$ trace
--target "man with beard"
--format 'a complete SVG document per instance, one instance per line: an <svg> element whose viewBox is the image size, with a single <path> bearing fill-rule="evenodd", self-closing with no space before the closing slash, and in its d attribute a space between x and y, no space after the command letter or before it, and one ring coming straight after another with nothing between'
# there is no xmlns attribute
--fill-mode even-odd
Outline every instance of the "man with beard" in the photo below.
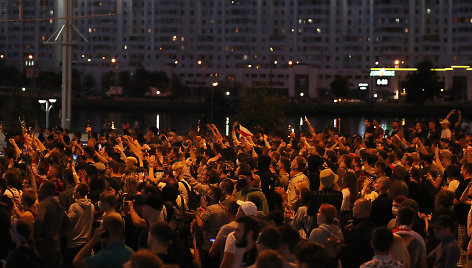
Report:
<svg viewBox="0 0 472 268"><path fill-rule="evenodd" d="M259 234L260 228L259 224L255 218L248 216L242 216L236 220L237 224L236 230L228 236L225 247L225 252L234 252L234 257L233 261L229 262L224 261L219 268L227 268L231 267L235 268L244 267L248 267L255 263L257 255L256 241Z"/></svg>

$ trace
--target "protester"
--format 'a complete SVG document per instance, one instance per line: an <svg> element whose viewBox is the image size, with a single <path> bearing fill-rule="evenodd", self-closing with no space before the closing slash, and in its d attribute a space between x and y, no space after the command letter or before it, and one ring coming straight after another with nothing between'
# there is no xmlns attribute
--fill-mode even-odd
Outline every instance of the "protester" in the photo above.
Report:
<svg viewBox="0 0 472 268"><path fill-rule="evenodd" d="M382 267L401 268L404 266L397 261L393 259L390 255L390 251L393 244L393 234L388 228L384 227L379 227L373 231L372 236L371 243L374 250L375 254L372 260L365 263L360 266L362 268L376 267L378 268Z"/></svg>
<svg viewBox="0 0 472 268"><path fill-rule="evenodd" d="M104 217L102 226L96 229L92 237L84 247L78 252L73 261L74 267L81 267L85 268L90 267L119 267L126 263L134 251L121 241L121 235L123 231L123 222L120 216L113 214ZM93 247L98 243L103 243L107 246L94 255L90 255Z"/></svg>
<svg viewBox="0 0 472 268"><path fill-rule="evenodd" d="M386 261L396 267L398 259L407 267L425 267L424 256L429 252L429 264L438 267L466 264L466 251L462 251L460 262L456 255L460 245L464 249L472 228L468 220L471 216L472 135L461 129L453 117L453 112L441 122L442 132L436 120L403 126L397 121L392 126L392 134L383 130L376 119L368 119L365 135L343 135L335 129L314 129L306 118L299 130L278 136L260 130L252 132L235 123L231 134L226 137L212 124L204 128L200 124L184 136L171 130L141 129L124 121L121 129L105 129L99 134L91 127L87 129L87 145L83 145L80 132L67 136L67 130L59 129L43 133L31 133L26 127L6 136L9 142L0 161L0 259L7 263L7 256L29 256L33 262L40 260L42 267L70 267L71 261L78 267L113 266L174 265L180 267L258 267L265 266L278 267L282 257L284 267L326 267L340 264L344 267L357 267ZM388 227L398 235L391 239L385 230L373 232L375 226ZM22 227L25 223L30 227L29 240L25 239L29 231ZM395 240L389 256L389 240ZM129 246L135 250L150 249L133 254Z"/></svg>

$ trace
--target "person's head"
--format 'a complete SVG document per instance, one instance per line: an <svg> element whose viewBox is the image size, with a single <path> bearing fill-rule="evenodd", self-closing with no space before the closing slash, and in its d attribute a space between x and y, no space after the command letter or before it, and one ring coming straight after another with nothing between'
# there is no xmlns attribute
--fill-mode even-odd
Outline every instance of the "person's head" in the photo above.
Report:
<svg viewBox="0 0 472 268"><path fill-rule="evenodd" d="M387 167L384 161L379 161L375 163L374 168L375 174L378 176L384 176L386 173Z"/></svg>
<svg viewBox="0 0 472 268"><path fill-rule="evenodd" d="M449 120L445 119L441 121L440 122L441 128L445 129L449 128L450 123Z"/></svg>
<svg viewBox="0 0 472 268"><path fill-rule="evenodd" d="M257 207L254 203L250 201L245 201L239 200L235 202L239 205L238 211L237 213L237 217L244 216L256 216L257 214Z"/></svg>
<svg viewBox="0 0 472 268"><path fill-rule="evenodd" d="M372 232L371 241L371 246L374 250L376 255L388 255L392 245L393 241L393 235L391 231L391 230L386 227L378 227Z"/></svg>
<svg viewBox="0 0 472 268"><path fill-rule="evenodd" d="M395 120L395 121L392 122L392 128L394 129L398 129L399 127L399 122Z"/></svg>
<svg viewBox="0 0 472 268"><path fill-rule="evenodd" d="M107 191L103 193L102 193L99 200L99 204L98 205L101 210L107 211L115 209L115 208L117 204L117 199L115 195L111 191Z"/></svg>
<svg viewBox="0 0 472 268"><path fill-rule="evenodd" d="M157 250L162 249L167 250L172 240L172 230L168 223L164 221L160 221L153 224L151 226L149 230L148 240L147 242L150 249L154 252Z"/></svg>
<svg viewBox="0 0 472 268"><path fill-rule="evenodd" d="M93 159L93 158L95 154L95 149L91 146L87 146L83 147L84 152L87 158L92 159Z"/></svg>
<svg viewBox="0 0 472 268"><path fill-rule="evenodd" d="M440 190L438 194L436 195L434 205L435 210L442 208L446 208L448 209L452 207L454 199L454 192L447 190L443 190Z"/></svg>
<svg viewBox="0 0 472 268"><path fill-rule="evenodd" d="M268 227L263 228L258 238L257 242L257 246L258 252L262 251L266 249L279 250L281 240L281 236L279 231L277 228L270 226L266 226Z"/></svg>
<svg viewBox="0 0 472 268"><path fill-rule="evenodd" d="M142 212L142 216L150 223L155 222L159 217L161 210L162 212L163 206L163 202L161 196L158 194L149 194L144 200L144 204Z"/></svg>
<svg viewBox="0 0 472 268"><path fill-rule="evenodd" d="M462 176L463 174L464 179L472 177L472 163L466 163L462 166L461 171Z"/></svg>
<svg viewBox="0 0 472 268"><path fill-rule="evenodd" d="M164 267L164 265L161 259L150 251L145 249L142 249L132 254L129 260L124 264L123 263L123 268L157 268Z"/></svg>
<svg viewBox="0 0 472 268"><path fill-rule="evenodd" d="M405 225L410 226L410 227L414 225L416 217L416 213L415 212L412 208L408 207L403 207L402 209L401 207L398 213L398 221L400 225Z"/></svg>
<svg viewBox="0 0 472 268"><path fill-rule="evenodd" d="M43 181L40 186L38 190L38 200L41 201L46 198L55 195L56 187L55 183L51 181Z"/></svg>
<svg viewBox="0 0 472 268"><path fill-rule="evenodd" d="M388 191L388 193L389 197L393 199L400 195L407 196L408 196L408 186L405 182L404 180L397 180L399 179L391 181Z"/></svg>
<svg viewBox="0 0 472 268"><path fill-rule="evenodd" d="M124 227L122 217L117 214L110 214L103 217L102 228L109 233L109 239L115 240L119 240L121 239L121 235L123 231Z"/></svg>
<svg viewBox="0 0 472 268"><path fill-rule="evenodd" d="M432 225L433 227L435 237L440 241L444 240L445 238L449 237L454 234L454 231L456 227L456 224L453 219L449 216L445 215L441 215L434 221Z"/></svg>
<svg viewBox="0 0 472 268"><path fill-rule="evenodd" d="M178 178L182 173L182 169L184 168L184 164L181 162L177 162L172 165L172 171L174 178Z"/></svg>
<svg viewBox="0 0 472 268"><path fill-rule="evenodd" d="M315 242L307 241L300 241L297 245L295 249L295 254L297 263L297 267L302 268L323 268L328 267L328 257L325 248L320 244Z"/></svg>
<svg viewBox="0 0 472 268"><path fill-rule="evenodd" d="M307 166L305 158L302 156L296 156L292 162L291 163L291 169L296 171L299 172L303 172L306 168Z"/></svg>
<svg viewBox="0 0 472 268"><path fill-rule="evenodd" d="M121 163L115 160L110 160L107 164L108 168L110 169L112 173L117 174L121 174L124 169L124 164Z"/></svg>
<svg viewBox="0 0 472 268"><path fill-rule="evenodd" d="M379 193L388 193L386 192L390 189L389 188L391 181L388 177L381 177L377 179L374 184L374 189Z"/></svg>
<svg viewBox="0 0 472 268"><path fill-rule="evenodd" d="M84 183L79 183L81 184L76 185L74 191L74 197L77 199L81 199L86 197L89 192L90 188L89 188L88 184Z"/></svg>
<svg viewBox="0 0 472 268"><path fill-rule="evenodd" d="M287 172L291 171L290 170L290 162L289 158L285 156L281 156L277 164L277 166L279 170L283 170Z"/></svg>
<svg viewBox="0 0 472 268"><path fill-rule="evenodd" d="M15 189L17 185L20 184L21 184L21 180L18 177L18 173L11 169L6 171L5 171L3 175L3 179L6 181L6 185L9 187L14 187Z"/></svg>
<svg viewBox="0 0 472 268"><path fill-rule="evenodd" d="M288 253L293 254L295 250L295 248L297 244L300 240L300 234L294 228L289 225L283 225L278 227L280 234L280 251L282 252L287 251Z"/></svg>
<svg viewBox="0 0 472 268"><path fill-rule="evenodd" d="M234 184L232 180L227 178L225 179L224 179L220 182L219 187L221 191L222 197L223 198L227 195L232 195L232 194L234 190Z"/></svg>
<svg viewBox="0 0 472 268"><path fill-rule="evenodd" d="M334 224L337 216L337 209L333 205L327 204L326 203L321 205L318 211L317 215L317 219L318 225L327 224Z"/></svg>
<svg viewBox="0 0 472 268"><path fill-rule="evenodd" d="M244 216L236 219L237 225L236 229L234 233L236 241L236 246L240 248L246 247L249 243L251 244L255 243L258 237L260 228L259 224L256 219L250 216Z"/></svg>
<svg viewBox="0 0 472 268"><path fill-rule="evenodd" d="M372 209L372 206L371 201L363 198L359 198L354 202L353 211L353 216L355 219L359 219L366 218L370 217Z"/></svg>
<svg viewBox="0 0 472 268"><path fill-rule="evenodd" d="M222 195L221 192L220 188L214 185L211 185L210 184L209 189L206 195L206 199L209 205L216 204L220 201Z"/></svg>
<svg viewBox="0 0 472 268"><path fill-rule="evenodd" d="M151 142L152 140L158 136L158 131L157 127L153 126L147 129L145 134L144 137L147 143Z"/></svg>
<svg viewBox="0 0 472 268"><path fill-rule="evenodd" d="M18 244L24 245L25 244L31 244L32 240L32 230L31 225L27 222L20 219L13 223L11 227L11 236L12 240L16 242Z"/></svg>
<svg viewBox="0 0 472 268"><path fill-rule="evenodd" d="M323 189L332 188L334 185L338 180L338 176L330 169L325 169L320 172L320 185L321 185Z"/></svg>
<svg viewBox="0 0 472 268"><path fill-rule="evenodd" d="M33 189L25 189L21 197L21 203L24 209L25 208L32 208L34 205L36 201L36 195Z"/></svg>
<svg viewBox="0 0 472 268"><path fill-rule="evenodd" d="M235 220L239 209L239 206L236 201L233 201L229 203L225 206L225 216L228 222Z"/></svg>
<svg viewBox="0 0 472 268"><path fill-rule="evenodd" d="M49 166L47 173L47 177L50 179L53 178L62 179L62 168L58 165L54 165L56 164Z"/></svg>
<svg viewBox="0 0 472 268"><path fill-rule="evenodd" d="M259 253L256 260L255 265L256 268L283 268L284 266L284 262L281 255L276 251L271 249L266 249Z"/></svg>
<svg viewBox="0 0 472 268"><path fill-rule="evenodd" d="M446 167L446 169L445 173L447 173L447 177L450 179L458 179L460 175L460 168L459 166L455 164L451 164Z"/></svg>

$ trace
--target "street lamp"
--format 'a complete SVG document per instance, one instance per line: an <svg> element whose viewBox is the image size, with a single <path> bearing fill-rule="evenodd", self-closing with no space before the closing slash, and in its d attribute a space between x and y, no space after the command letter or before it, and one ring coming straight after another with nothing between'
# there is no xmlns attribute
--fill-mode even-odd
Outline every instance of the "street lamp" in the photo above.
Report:
<svg viewBox="0 0 472 268"><path fill-rule="evenodd" d="M52 98L50 99L42 99L37 101L41 104L41 106L42 110L46 112L46 128L50 127L49 126L49 113L53 106L53 105L57 100ZM43 105L44 103L44 107Z"/></svg>
<svg viewBox="0 0 472 268"><path fill-rule="evenodd" d="M211 107L210 116L210 121L213 122L214 118L214 88L218 86L219 84L218 82L214 82L210 85L212 85L211 90L211 105L210 109Z"/></svg>

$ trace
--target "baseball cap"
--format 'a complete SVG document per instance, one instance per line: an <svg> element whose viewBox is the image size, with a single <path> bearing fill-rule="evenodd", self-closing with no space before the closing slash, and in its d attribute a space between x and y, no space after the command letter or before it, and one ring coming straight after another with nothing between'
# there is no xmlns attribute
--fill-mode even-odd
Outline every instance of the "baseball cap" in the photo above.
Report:
<svg viewBox="0 0 472 268"><path fill-rule="evenodd" d="M237 203L240 207L245 216L256 216L257 212L257 208L255 204L253 202L247 201L237 200Z"/></svg>

